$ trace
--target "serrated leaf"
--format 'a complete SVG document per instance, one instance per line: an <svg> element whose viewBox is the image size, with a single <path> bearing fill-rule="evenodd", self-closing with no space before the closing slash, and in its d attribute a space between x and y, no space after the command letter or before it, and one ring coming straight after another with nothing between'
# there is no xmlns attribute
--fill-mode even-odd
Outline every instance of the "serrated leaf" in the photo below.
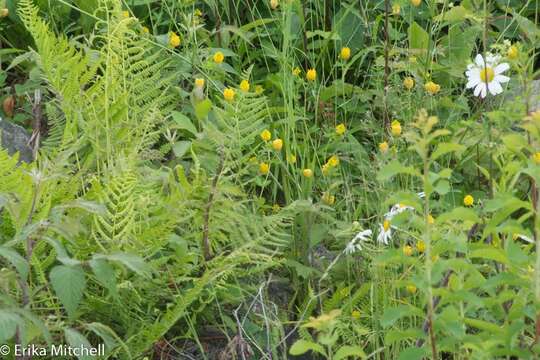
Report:
<svg viewBox="0 0 540 360"><path fill-rule="evenodd" d="M74 316L76 311L83 296L83 294L86 284L85 274L81 266L74 266L58 265L53 268L49 274L52 286L57 296L71 318Z"/></svg>
<svg viewBox="0 0 540 360"><path fill-rule="evenodd" d="M118 262L124 265L133 271L141 275L147 275L150 271L149 267L142 258L136 255L122 252L119 252L107 255L97 254L93 258L100 259L107 259L111 261Z"/></svg>
<svg viewBox="0 0 540 360"><path fill-rule="evenodd" d="M406 305L401 305L396 307L388 308L385 310L380 320L381 326L385 328L393 325L395 322L404 317L408 317L416 315L421 315L415 307Z"/></svg>
<svg viewBox="0 0 540 360"><path fill-rule="evenodd" d="M441 143L439 144L438 144L435 150L431 155L431 160L435 160L444 155L453 152L459 152L463 151L466 147L460 144L452 143Z"/></svg>
<svg viewBox="0 0 540 360"><path fill-rule="evenodd" d="M67 343L73 348L79 348L83 347L91 350L92 346L89 342L86 337L76 330L71 328L64 328L64 335ZM95 359L91 356L83 354L86 352L82 352L78 359L85 360L90 360Z"/></svg>
<svg viewBox="0 0 540 360"><path fill-rule="evenodd" d="M205 100L198 102L195 106L195 112L196 116L199 120L203 120L207 117L209 113L212 108L212 103L209 99L205 99Z"/></svg>
<svg viewBox="0 0 540 360"><path fill-rule="evenodd" d="M173 111L171 114L176 126L174 128L186 130L192 134L194 135L197 134L197 130L190 119L185 115L177 111Z"/></svg>
<svg viewBox="0 0 540 360"><path fill-rule="evenodd" d="M423 359L425 355L425 351L424 348L412 347L406 349L399 354L398 360L414 360L419 359L417 360Z"/></svg>
<svg viewBox="0 0 540 360"><path fill-rule="evenodd" d="M289 351L290 354L296 356L301 355L309 351L313 351L318 353L321 354L325 354L324 349L321 345L309 341L303 340L297 340L291 347Z"/></svg>
<svg viewBox="0 0 540 360"><path fill-rule="evenodd" d="M12 312L5 310L0 310L0 342L5 343L15 335L18 326L23 326L24 323L20 316Z"/></svg>
<svg viewBox="0 0 540 360"><path fill-rule="evenodd" d="M415 176L421 176L416 169L410 166L405 166L396 160L395 160L382 167L377 176L378 181L383 181L387 180L396 175L401 174L405 174Z"/></svg>
<svg viewBox="0 0 540 360"><path fill-rule="evenodd" d="M356 359L361 358L366 358L366 355L363 350L360 346L352 346L346 345L339 348L336 352L333 357L334 360L340 360L345 359L352 356Z"/></svg>
<svg viewBox="0 0 540 360"><path fill-rule="evenodd" d="M462 207L458 207L449 212L442 214L438 217L437 221L441 223L448 221L467 221L478 222L480 217L474 212L474 210Z"/></svg>
<svg viewBox="0 0 540 360"><path fill-rule="evenodd" d="M104 287L108 289L110 293L114 295L117 291L116 284L116 278L115 274L114 269L106 260L102 259L92 259L90 262L90 266L97 279Z"/></svg>
<svg viewBox="0 0 540 360"><path fill-rule="evenodd" d="M1 245L0 250L0 255L12 264L20 275L22 279L26 281L29 271L29 267L26 259L19 254L15 250Z"/></svg>
<svg viewBox="0 0 540 360"><path fill-rule="evenodd" d="M497 261L504 264L508 264L508 259L506 255L503 250L494 248L482 248L474 250L469 253L469 258L473 259L474 258L478 258Z"/></svg>

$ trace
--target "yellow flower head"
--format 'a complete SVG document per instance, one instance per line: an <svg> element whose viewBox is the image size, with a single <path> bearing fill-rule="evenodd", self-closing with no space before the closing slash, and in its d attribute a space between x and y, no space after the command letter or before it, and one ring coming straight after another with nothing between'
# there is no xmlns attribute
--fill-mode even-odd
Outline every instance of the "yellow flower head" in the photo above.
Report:
<svg viewBox="0 0 540 360"><path fill-rule="evenodd" d="M295 67L292 71L292 74L295 76L299 76L300 72L301 74L301 69L299 67Z"/></svg>
<svg viewBox="0 0 540 360"><path fill-rule="evenodd" d="M0 9L0 18L3 18L8 16L9 14L9 9L7 8L4 8Z"/></svg>
<svg viewBox="0 0 540 360"><path fill-rule="evenodd" d="M383 228L385 232L389 230L391 225L389 220L384 220L383 224Z"/></svg>
<svg viewBox="0 0 540 360"><path fill-rule="evenodd" d="M393 4L392 7L392 14L395 15L399 15L400 13L401 8L399 4Z"/></svg>
<svg viewBox="0 0 540 360"><path fill-rule="evenodd" d="M351 56L351 49L348 47L342 47L340 53L340 57L341 59L346 61L347 59L348 61Z"/></svg>
<svg viewBox="0 0 540 360"><path fill-rule="evenodd" d="M322 197L322 201L327 205L333 205L335 202L335 196L331 195L327 193L324 193Z"/></svg>
<svg viewBox="0 0 540 360"><path fill-rule="evenodd" d="M406 286L406 290L411 294L415 294L417 290L416 286L415 286L411 284L410 284Z"/></svg>
<svg viewBox="0 0 540 360"><path fill-rule="evenodd" d="M424 253L425 251L425 246L426 248L424 241L420 240L416 243L415 247L419 253Z"/></svg>
<svg viewBox="0 0 540 360"><path fill-rule="evenodd" d="M433 95L437 94L440 90L440 85L433 82L434 81L429 81L429 82L425 84L425 89L429 94Z"/></svg>
<svg viewBox="0 0 540 360"><path fill-rule="evenodd" d="M313 175L313 171L310 169L308 168L304 168L302 172L303 176L307 178L311 178Z"/></svg>
<svg viewBox="0 0 540 360"><path fill-rule="evenodd" d="M309 69L306 74L306 77L308 81L315 81L317 76L317 73L315 69Z"/></svg>
<svg viewBox="0 0 540 360"><path fill-rule="evenodd" d="M194 15L198 17L199 17L203 15L202 11L201 10L197 8L196 10L195 8Z"/></svg>
<svg viewBox="0 0 540 360"><path fill-rule="evenodd" d="M273 149L277 151L281 151L282 147L283 147L283 143L282 139L278 139L280 138L273 140L272 145Z"/></svg>
<svg viewBox="0 0 540 360"><path fill-rule="evenodd" d="M356 310L353 310L351 313L351 317L356 320L360 319L361 315L360 311Z"/></svg>
<svg viewBox="0 0 540 360"><path fill-rule="evenodd" d="M347 129L345 124L341 123L335 127L336 134L341 135L343 135L346 131Z"/></svg>
<svg viewBox="0 0 540 360"><path fill-rule="evenodd" d="M247 92L248 92L250 88L250 84L248 80L242 80L239 86L242 91Z"/></svg>
<svg viewBox="0 0 540 360"><path fill-rule="evenodd" d="M144 26L142 28L142 32L148 34L150 31L148 27Z"/></svg>
<svg viewBox="0 0 540 360"><path fill-rule="evenodd" d="M271 132L267 129L266 129L261 132L260 136L263 141L269 141L271 138Z"/></svg>
<svg viewBox="0 0 540 360"><path fill-rule="evenodd" d="M420 0L411 0L411 4L416 7L420 6L422 1Z"/></svg>
<svg viewBox="0 0 540 360"><path fill-rule="evenodd" d="M122 17L126 19L130 17L130 15L129 11L125 10L126 11L122 11Z"/></svg>
<svg viewBox="0 0 540 360"><path fill-rule="evenodd" d="M278 8L279 4L279 0L270 0L270 6L272 10L276 10Z"/></svg>
<svg viewBox="0 0 540 360"><path fill-rule="evenodd" d="M409 245L405 245L403 248L403 254L406 256L411 256L413 253L413 248Z"/></svg>
<svg viewBox="0 0 540 360"><path fill-rule="evenodd" d="M217 64L221 64L224 60L224 55L220 50L213 55L213 61Z"/></svg>
<svg viewBox="0 0 540 360"><path fill-rule="evenodd" d="M225 88L223 92L223 97L224 95L225 100L229 101L229 102L234 100L235 95L235 91L234 90L230 88Z"/></svg>
<svg viewBox="0 0 540 360"><path fill-rule="evenodd" d="M203 88L205 84L205 79L201 78L196 78L195 81L195 86L198 88Z"/></svg>
<svg viewBox="0 0 540 360"><path fill-rule="evenodd" d="M181 42L181 40L179 36L174 32L170 32L169 35L169 45L174 48L180 46Z"/></svg>
<svg viewBox="0 0 540 360"><path fill-rule="evenodd" d="M435 221L434 217L430 214L428 214L427 219L428 224L430 224L431 225L435 223Z"/></svg>
<svg viewBox="0 0 540 360"><path fill-rule="evenodd" d="M379 143L379 149L382 153L386 153L388 151L389 147L388 143L386 141Z"/></svg>
<svg viewBox="0 0 540 360"><path fill-rule="evenodd" d="M403 81L403 85L407 90L411 90L414 87L415 83L414 79L411 77L406 77Z"/></svg>
<svg viewBox="0 0 540 360"><path fill-rule="evenodd" d="M331 167L335 167L339 165L340 164L340 160L338 156L336 155L332 155L328 160L327 164Z"/></svg>
<svg viewBox="0 0 540 360"><path fill-rule="evenodd" d="M540 152L537 152L533 154L532 157L533 160L536 165L540 165Z"/></svg>
<svg viewBox="0 0 540 360"><path fill-rule="evenodd" d="M399 121L398 120L394 120L391 125L391 132L393 136L400 136L402 131L401 125Z"/></svg>
<svg viewBox="0 0 540 360"><path fill-rule="evenodd" d="M310 317L308 322L301 327L308 328L313 328L319 331L325 330L333 327L336 321L336 318L341 315L341 310L335 309L326 314L323 314L317 317Z"/></svg>
<svg viewBox="0 0 540 360"><path fill-rule="evenodd" d="M519 54L519 50L517 46L516 45L512 45L508 50L507 53L507 57L512 60L517 59Z"/></svg>
<svg viewBox="0 0 540 360"><path fill-rule="evenodd" d="M296 163L297 160L295 155L292 154L288 156L287 161L292 164Z"/></svg>
<svg viewBox="0 0 540 360"><path fill-rule="evenodd" d="M259 172L264 175L268 174L270 169L270 168L269 164L265 163L266 162L261 162L259 165Z"/></svg>
<svg viewBox="0 0 540 360"><path fill-rule="evenodd" d="M262 94L264 91L264 87L261 85L256 85L255 88L255 93L258 95Z"/></svg>
<svg viewBox="0 0 540 360"><path fill-rule="evenodd" d="M465 206L472 206L474 204L474 200L473 196L469 194L464 197L463 202Z"/></svg>

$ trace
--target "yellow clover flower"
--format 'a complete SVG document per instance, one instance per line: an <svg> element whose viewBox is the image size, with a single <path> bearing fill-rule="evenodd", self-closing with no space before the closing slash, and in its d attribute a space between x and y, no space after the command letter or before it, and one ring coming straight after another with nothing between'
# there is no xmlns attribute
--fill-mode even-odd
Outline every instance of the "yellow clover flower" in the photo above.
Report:
<svg viewBox="0 0 540 360"><path fill-rule="evenodd" d="M341 135L343 135L346 131L347 129L345 124L341 123L335 127L336 134Z"/></svg>
<svg viewBox="0 0 540 360"><path fill-rule="evenodd" d="M313 175L313 171L310 169L308 168L304 168L302 172L303 176L307 178L311 178Z"/></svg>
<svg viewBox="0 0 540 360"><path fill-rule="evenodd" d="M213 61L217 64L221 64L224 60L224 55L220 50L213 55Z"/></svg>
<svg viewBox="0 0 540 360"><path fill-rule="evenodd" d="M267 140L268 142L271 138L271 132L267 129L266 129L262 131L260 135L261 139L266 142Z"/></svg>
<svg viewBox="0 0 540 360"><path fill-rule="evenodd" d="M279 139L275 139L272 143L272 146L275 151L281 151L281 150L283 146L283 140L278 138Z"/></svg>
<svg viewBox="0 0 540 360"><path fill-rule="evenodd" d="M464 197L463 202L465 206L472 206L474 203L474 199L472 195L469 194Z"/></svg>
<svg viewBox="0 0 540 360"><path fill-rule="evenodd" d="M269 164L265 163L266 162L261 162L259 165L259 172L264 175L268 174L269 172L270 167Z"/></svg>
<svg viewBox="0 0 540 360"><path fill-rule="evenodd" d="M250 90L250 84L248 80L242 80L239 86L242 91L247 92Z"/></svg>
<svg viewBox="0 0 540 360"><path fill-rule="evenodd" d="M396 137L401 135L402 130L400 122L398 120L394 120L391 125L391 132L393 136L397 136Z"/></svg>
<svg viewBox="0 0 540 360"><path fill-rule="evenodd" d="M306 74L306 77L308 81L315 81L317 76L317 73L315 69L309 69Z"/></svg>
<svg viewBox="0 0 540 360"><path fill-rule="evenodd" d="M351 56L351 49L348 47L342 47L340 53L340 58L345 61L349 60Z"/></svg>
<svg viewBox="0 0 540 360"><path fill-rule="evenodd" d="M169 45L174 48L180 46L181 42L181 40L179 36L174 32L170 32L169 35Z"/></svg>
<svg viewBox="0 0 540 360"><path fill-rule="evenodd" d="M230 88L225 88L223 92L223 97L224 95L225 100L229 101L229 102L234 100L235 95L235 91L234 90Z"/></svg>
<svg viewBox="0 0 540 360"><path fill-rule="evenodd" d="M378 145L379 149L382 153L386 153L388 151L389 147L388 143L385 141L383 142L382 142Z"/></svg>
<svg viewBox="0 0 540 360"><path fill-rule="evenodd" d="M437 94L440 90L440 85L433 82L434 81L429 81L429 82L425 84L425 89L429 94L433 95Z"/></svg>
<svg viewBox="0 0 540 360"><path fill-rule="evenodd" d="M406 77L403 81L403 85L407 90L411 90L414 87L415 83L413 78L411 77Z"/></svg>

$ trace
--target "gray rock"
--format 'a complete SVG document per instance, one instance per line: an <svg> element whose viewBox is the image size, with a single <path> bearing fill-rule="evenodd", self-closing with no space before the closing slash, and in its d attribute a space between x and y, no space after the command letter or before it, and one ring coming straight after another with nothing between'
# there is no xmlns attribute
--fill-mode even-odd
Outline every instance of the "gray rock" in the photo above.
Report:
<svg viewBox="0 0 540 360"><path fill-rule="evenodd" d="M0 118L0 134L1 132L0 146L6 149L10 155L19 152L19 160L27 162L33 161L33 154L32 150L29 146L28 143L30 139L30 134L23 128L19 126Z"/></svg>

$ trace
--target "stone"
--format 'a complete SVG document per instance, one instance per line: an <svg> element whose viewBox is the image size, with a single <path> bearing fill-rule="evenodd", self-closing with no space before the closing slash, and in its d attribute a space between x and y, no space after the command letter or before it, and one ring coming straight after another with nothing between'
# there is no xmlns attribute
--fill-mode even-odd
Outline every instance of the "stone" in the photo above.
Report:
<svg viewBox="0 0 540 360"><path fill-rule="evenodd" d="M0 118L0 131L1 135L0 144L1 147L6 149L11 156L19 151L19 161L29 162L33 162L33 152L28 143L30 139L30 134L22 127Z"/></svg>

